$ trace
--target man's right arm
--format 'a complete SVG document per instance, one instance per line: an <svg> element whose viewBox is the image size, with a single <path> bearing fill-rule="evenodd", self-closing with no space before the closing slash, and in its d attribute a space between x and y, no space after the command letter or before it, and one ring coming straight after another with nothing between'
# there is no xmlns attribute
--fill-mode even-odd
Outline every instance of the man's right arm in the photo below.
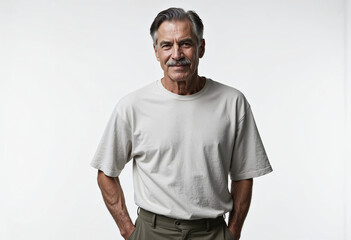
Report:
<svg viewBox="0 0 351 240"><path fill-rule="evenodd" d="M113 177L106 176L103 172L99 170L97 179L98 183L100 189L105 203L108 209L115 221L119 229L122 236L126 239L128 239L130 235L133 231L135 227L132 222L129 216L127 209L123 192L118 177L113 178Z"/></svg>

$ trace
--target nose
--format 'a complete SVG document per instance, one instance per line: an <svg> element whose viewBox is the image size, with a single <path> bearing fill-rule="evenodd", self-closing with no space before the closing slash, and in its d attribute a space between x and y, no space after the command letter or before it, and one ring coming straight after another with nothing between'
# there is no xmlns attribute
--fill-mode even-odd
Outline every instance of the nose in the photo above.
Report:
<svg viewBox="0 0 351 240"><path fill-rule="evenodd" d="M172 58L175 60L178 60L182 58L183 56L183 54L181 48L177 45L175 44L173 48L172 54Z"/></svg>

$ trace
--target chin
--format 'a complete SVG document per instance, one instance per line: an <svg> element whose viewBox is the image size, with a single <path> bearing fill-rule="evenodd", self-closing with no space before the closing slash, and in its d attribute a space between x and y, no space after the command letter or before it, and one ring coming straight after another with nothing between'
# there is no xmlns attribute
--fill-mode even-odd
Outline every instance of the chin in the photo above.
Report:
<svg viewBox="0 0 351 240"><path fill-rule="evenodd" d="M171 78L171 80L175 82L180 82L185 81L188 79L186 78Z"/></svg>
<svg viewBox="0 0 351 240"><path fill-rule="evenodd" d="M189 79L189 75L183 76L185 75L180 75L182 76L169 76L170 79L176 82L185 81Z"/></svg>

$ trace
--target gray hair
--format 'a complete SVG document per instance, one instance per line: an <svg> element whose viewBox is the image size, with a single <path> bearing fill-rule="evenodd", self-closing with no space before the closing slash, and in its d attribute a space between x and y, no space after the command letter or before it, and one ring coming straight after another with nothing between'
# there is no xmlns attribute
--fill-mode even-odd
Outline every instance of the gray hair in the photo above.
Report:
<svg viewBox="0 0 351 240"><path fill-rule="evenodd" d="M165 10L164 10L159 13L154 20L150 28L150 34L153 40L154 46L157 47L157 31L160 25L165 21L179 20L183 20L187 19L192 23L193 31L195 34L199 44L203 39L203 31L204 27L202 21L196 12L192 11L189 11L185 12L184 9L180 8L170 8Z"/></svg>

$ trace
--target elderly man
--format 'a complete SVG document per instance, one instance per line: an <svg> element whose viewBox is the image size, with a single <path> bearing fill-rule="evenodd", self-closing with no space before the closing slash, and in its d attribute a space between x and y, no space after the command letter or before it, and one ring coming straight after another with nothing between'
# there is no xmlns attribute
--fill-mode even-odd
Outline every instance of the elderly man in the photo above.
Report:
<svg viewBox="0 0 351 240"><path fill-rule="evenodd" d="M98 170L98 183L107 207L119 227L122 236L126 239L151 240L177 239L210 240L239 239L244 221L249 209L252 191L253 178L272 172L248 102L240 91L205 77L198 76L198 65L205 52L205 44L202 21L196 13L178 8L170 8L159 13L150 28L155 54L164 73L162 79L153 82L123 97L116 106L106 128L91 165ZM140 208L139 214L134 226L129 216L118 177L127 162L133 159L133 167L135 202ZM228 224L227 226L223 216L230 211ZM228 188L228 174L231 179L231 192Z"/></svg>

